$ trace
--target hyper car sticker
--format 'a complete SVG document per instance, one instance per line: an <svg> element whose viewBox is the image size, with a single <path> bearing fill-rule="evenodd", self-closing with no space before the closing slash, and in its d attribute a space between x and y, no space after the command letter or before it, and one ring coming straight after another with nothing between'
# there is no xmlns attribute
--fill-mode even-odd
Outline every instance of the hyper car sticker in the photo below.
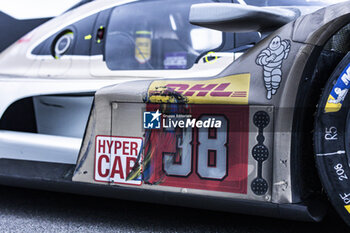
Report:
<svg viewBox="0 0 350 233"><path fill-rule="evenodd" d="M143 139L138 137L129 137L107 136L96 136L95 143L95 162L94 177L95 181L102 182L136 185L141 185L142 181L140 176L133 179L127 179L131 171L134 167L137 161L142 161L142 145Z"/></svg>
<svg viewBox="0 0 350 233"><path fill-rule="evenodd" d="M326 113L333 112L338 112L341 108L344 100L347 95L348 91L350 87L350 63L344 70L337 80L337 81L332 90L329 96L325 107L325 111Z"/></svg>
<svg viewBox="0 0 350 233"><path fill-rule="evenodd" d="M268 47L260 52L256 60L257 65L263 66L263 70L264 82L267 93L266 97L269 101L275 93L276 94L282 80L282 66L283 60L287 60L290 50L291 46L289 40L282 40L279 36L275 36L271 41Z"/></svg>
<svg viewBox="0 0 350 233"><path fill-rule="evenodd" d="M207 80L186 80L180 81L176 80L154 81L150 86L148 93L148 102L157 103L173 103L177 102L180 97L183 101L181 102L203 104L203 103L228 104L237 104L244 105L248 104L249 89L250 83L250 74L239 74L225 77Z"/></svg>

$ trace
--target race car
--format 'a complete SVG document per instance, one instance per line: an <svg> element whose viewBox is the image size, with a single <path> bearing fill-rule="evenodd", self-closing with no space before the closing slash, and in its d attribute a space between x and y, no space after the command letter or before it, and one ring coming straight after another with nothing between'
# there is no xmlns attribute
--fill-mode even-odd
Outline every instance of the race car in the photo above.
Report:
<svg viewBox="0 0 350 233"><path fill-rule="evenodd" d="M350 2L319 1L299 0L291 2L274 0L254 1L167 0L159 1L106 0L89 3L54 19L31 32L0 54L0 183L4 184L169 204L300 220L319 221L324 217L328 201L325 197L323 190L345 222L350 223L350 174L347 114L350 99L347 95L350 85Z"/></svg>

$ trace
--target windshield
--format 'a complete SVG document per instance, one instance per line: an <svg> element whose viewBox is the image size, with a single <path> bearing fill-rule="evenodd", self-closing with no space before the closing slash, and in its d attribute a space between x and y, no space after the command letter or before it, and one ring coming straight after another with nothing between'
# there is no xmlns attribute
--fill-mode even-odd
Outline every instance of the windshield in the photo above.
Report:
<svg viewBox="0 0 350 233"><path fill-rule="evenodd" d="M348 0L234 0L236 1L236 3L252 5L257 6L323 6L335 4L340 2L344 2Z"/></svg>
<svg viewBox="0 0 350 233"><path fill-rule="evenodd" d="M107 33L107 38L105 50L107 66L112 70L162 69L189 69L195 62L198 57L203 53L220 47L223 42L223 32L212 30L192 25L188 22L188 17L191 5L196 3L211 2L210 0L169 0L167 1L143 1L132 3L117 7L112 12Z"/></svg>

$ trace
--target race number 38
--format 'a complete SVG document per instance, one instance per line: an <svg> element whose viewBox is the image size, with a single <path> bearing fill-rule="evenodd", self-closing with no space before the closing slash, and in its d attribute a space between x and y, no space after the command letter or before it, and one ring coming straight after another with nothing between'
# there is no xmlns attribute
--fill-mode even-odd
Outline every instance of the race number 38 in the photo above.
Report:
<svg viewBox="0 0 350 233"><path fill-rule="evenodd" d="M142 138L130 137L104 136L96 136L95 153L95 166L94 177L95 181L102 182L110 182L115 183L137 185L141 185L141 177L138 177L137 179L126 181L126 178L132 169L142 148Z"/></svg>
<svg viewBox="0 0 350 233"><path fill-rule="evenodd" d="M219 105L189 105L187 111L191 113L192 118L199 120L205 121L210 118L214 118L221 122L221 127L217 128L193 127L177 128L173 130L164 129L152 130L148 143L145 150L145 154L151 155L151 171L144 176L146 183L156 184L166 186L216 191L246 194L247 190L249 129L249 108L245 106ZM161 107L156 104L149 104L146 111L154 111Z"/></svg>
<svg viewBox="0 0 350 233"><path fill-rule="evenodd" d="M222 121L221 132L212 132L218 129L210 129L202 128L198 129L198 149L197 172L200 178L215 179L223 179L227 174L227 121L224 117L220 116L214 119ZM192 148L192 129L184 128L182 135L177 141L176 150L181 152L180 159L182 160L178 163L174 162L175 153L164 153L164 169L167 175L183 176L187 176L191 171L192 158L191 154ZM200 120L206 121L211 116L202 116Z"/></svg>

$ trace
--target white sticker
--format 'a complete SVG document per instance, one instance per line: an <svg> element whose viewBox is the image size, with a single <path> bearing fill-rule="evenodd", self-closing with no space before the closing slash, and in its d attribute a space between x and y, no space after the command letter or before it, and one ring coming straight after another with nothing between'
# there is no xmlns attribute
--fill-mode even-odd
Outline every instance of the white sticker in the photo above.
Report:
<svg viewBox="0 0 350 233"><path fill-rule="evenodd" d="M132 180L125 180L133 168L142 149L142 138L134 137L103 136L96 136L95 147L95 168L94 177L95 181L102 182L108 182L124 184L139 185L142 183L141 176L136 178ZM143 162L142 161L142 157L141 155L139 163Z"/></svg>

